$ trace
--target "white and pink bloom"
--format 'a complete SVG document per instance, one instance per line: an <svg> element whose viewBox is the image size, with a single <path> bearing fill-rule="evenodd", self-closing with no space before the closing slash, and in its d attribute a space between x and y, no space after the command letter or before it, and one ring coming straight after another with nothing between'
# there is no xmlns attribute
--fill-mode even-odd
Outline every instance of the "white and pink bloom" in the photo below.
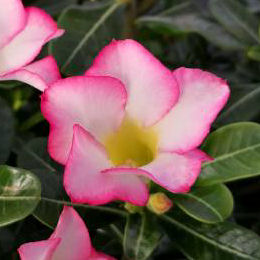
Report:
<svg viewBox="0 0 260 260"><path fill-rule="evenodd" d="M115 200L122 200L138 205L146 205L149 194L146 182L147 178L174 193L188 192L200 173L202 161L209 158L198 148L209 132L211 124L225 104L229 96L229 88L225 81L210 73L197 69L180 68L172 72L161 64L158 60L141 45L132 39L123 41L114 41L102 50L85 76L72 77L58 81L45 90L42 96L41 106L43 114L50 124L50 132L48 146L49 153L57 161L65 165L64 184L66 190L72 201L76 202L94 204L103 204Z"/></svg>
<svg viewBox="0 0 260 260"><path fill-rule="evenodd" d="M34 242L30 242L22 245L18 250L21 260L89 260L112 260L115 258L96 251L92 246L89 234L84 222L73 208L65 206L62 212L56 228L52 234L49 239L41 241Z"/></svg>
<svg viewBox="0 0 260 260"><path fill-rule="evenodd" d="M47 86L60 78L60 74L54 59L50 56L34 63L30 64L40 52L44 44L54 38L61 36L64 31L57 28L57 25L53 19L46 13L43 10L33 7L24 8L21 0L0 0L0 80L19 80L31 85L43 91Z"/></svg>

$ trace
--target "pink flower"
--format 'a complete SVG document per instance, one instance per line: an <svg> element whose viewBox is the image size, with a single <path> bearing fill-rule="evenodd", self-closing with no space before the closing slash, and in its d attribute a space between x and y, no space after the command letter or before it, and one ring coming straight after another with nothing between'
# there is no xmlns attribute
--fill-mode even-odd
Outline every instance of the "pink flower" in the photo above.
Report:
<svg viewBox="0 0 260 260"><path fill-rule="evenodd" d="M97 251L92 247L88 231L83 221L75 210L71 207L67 207L65 206L62 212L56 228L52 235L51 235L49 239L41 241L27 243L22 245L18 250L21 260L89 260L113 260L114 258Z"/></svg>
<svg viewBox="0 0 260 260"><path fill-rule="evenodd" d="M50 56L45 58L32 64L27 65L32 62L40 52L43 45L52 39L61 36L64 31L57 28L57 25L51 17L42 10L34 7L24 8L21 0L0 0L0 80L19 80L29 84L38 89L43 90L50 84L61 78L55 60Z"/></svg>
<svg viewBox="0 0 260 260"><path fill-rule="evenodd" d="M73 77L61 80L52 85L43 93L41 105L43 114L50 124L50 132L48 146L49 153L57 161L65 165L64 184L66 190L72 201L81 203L102 204L115 200L122 200L137 205L146 205L149 194L145 179L150 179L173 193L188 192L200 173L202 161L209 159L203 152L197 149L210 130L210 126L226 102L229 96L229 88L225 81L210 73L197 69L180 68L172 72L166 68L140 44L132 40L123 41L114 41L103 49L99 54L91 67L84 76Z"/></svg>

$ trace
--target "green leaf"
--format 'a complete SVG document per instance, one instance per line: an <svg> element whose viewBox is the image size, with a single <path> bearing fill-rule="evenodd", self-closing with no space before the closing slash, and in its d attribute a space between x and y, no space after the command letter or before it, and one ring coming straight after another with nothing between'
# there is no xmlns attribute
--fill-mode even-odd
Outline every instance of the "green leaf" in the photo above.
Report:
<svg viewBox="0 0 260 260"><path fill-rule="evenodd" d="M90 3L83 6L72 6L63 11L58 20L59 27L64 28L66 32L64 36L50 43L49 52L54 55L61 67L61 71L66 74L82 74L92 62L93 59L100 50L114 38L119 38L121 37L124 21L124 17L121 6L122 4L118 1L112 2L110 1L105 3Z"/></svg>
<svg viewBox="0 0 260 260"><path fill-rule="evenodd" d="M176 194L174 201L185 213L199 221L207 223L215 223L223 221L230 216L233 210L233 198L231 193L225 185L221 184L214 185L205 187L198 187L194 188L191 192L183 194Z"/></svg>
<svg viewBox="0 0 260 260"><path fill-rule="evenodd" d="M38 0L34 2L33 5L45 10L48 14L52 15L56 15L60 13L63 9L70 5L78 3L77 2L77 0L64 0L60 1L46 0Z"/></svg>
<svg viewBox="0 0 260 260"><path fill-rule="evenodd" d="M125 228L124 238L123 241L124 253L127 259L143 260L148 259L153 252L159 244L161 238L161 234L157 226L153 221L153 217L149 212L144 212L141 214L129 214Z"/></svg>
<svg viewBox="0 0 260 260"><path fill-rule="evenodd" d="M26 217L31 214L37 205L40 200L41 192L41 186L39 181L33 174L28 171L21 169L11 167L7 166L0 166L0 222L0 226L7 225L20 220Z"/></svg>
<svg viewBox="0 0 260 260"><path fill-rule="evenodd" d="M217 183L228 182L240 179L252 177L260 175L260 125L256 123L246 122L241 123L236 123L220 128L208 136L202 148L204 151L214 158L215 160L204 163L201 174L196 183L199 186L211 185Z"/></svg>
<svg viewBox="0 0 260 260"><path fill-rule="evenodd" d="M196 259L207 260L211 259L218 260L227 260L234 259L239 260L246 259L255 260L260 259L260 237L255 233L240 226L226 221L215 225L203 224L192 219L178 210L174 209L172 212L166 215L160 216L162 226L173 242L177 244L190 259Z"/></svg>
<svg viewBox="0 0 260 260"><path fill-rule="evenodd" d="M254 60L259 61L260 61L260 45L255 45L257 46L253 46L249 48L247 53L248 57Z"/></svg>
<svg viewBox="0 0 260 260"><path fill-rule="evenodd" d="M231 88L231 92L232 94L229 100L227 105L224 110L217 119L214 124L218 126L241 121L249 121L255 119L260 113L260 109L259 105L260 101L260 83L256 83L252 84L247 84L237 85Z"/></svg>
<svg viewBox="0 0 260 260"><path fill-rule="evenodd" d="M14 120L13 115L11 110L7 104L4 100L0 98L0 119L1 123L0 132L0 144L1 142L0 149L0 164L1 164L5 163L9 156L12 143L14 134Z"/></svg>
<svg viewBox="0 0 260 260"><path fill-rule="evenodd" d="M159 14L150 16L150 15L143 16L137 19L137 24L142 26L146 26L160 33L176 35L182 33L198 33L213 44L226 49L232 49L237 50L242 49L246 46L235 38L219 25L213 21L205 17L195 10L195 8L190 6L189 2L186 2L186 4L182 3L167 10Z"/></svg>
<svg viewBox="0 0 260 260"><path fill-rule="evenodd" d="M17 162L18 166L32 171L35 169L40 169L54 173L61 169L61 167L51 159L47 151L47 138L39 137L37 138L31 139L29 142L25 143L19 138L16 138L16 141L20 147L20 151L19 149L18 154Z"/></svg>
<svg viewBox="0 0 260 260"><path fill-rule="evenodd" d="M246 7L241 4L236 0L210 0L209 5L210 10L216 19L225 27L228 32L244 43L248 45L259 43L258 32L258 25L259 21L255 16L246 9Z"/></svg>

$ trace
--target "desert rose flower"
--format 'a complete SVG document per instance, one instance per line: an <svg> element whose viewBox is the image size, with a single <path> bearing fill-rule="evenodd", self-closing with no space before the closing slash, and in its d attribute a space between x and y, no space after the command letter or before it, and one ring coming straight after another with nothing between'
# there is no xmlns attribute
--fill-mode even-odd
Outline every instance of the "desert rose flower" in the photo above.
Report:
<svg viewBox="0 0 260 260"><path fill-rule="evenodd" d="M57 28L57 25L53 19L46 13L43 10L33 7L24 8L21 0L0 0L0 80L19 80L31 85L38 89L43 90L50 84L56 81L60 76L56 63L52 57L48 57L34 63L30 64L40 52L43 45L52 39L61 36L64 31Z"/></svg>
<svg viewBox="0 0 260 260"><path fill-rule="evenodd" d="M56 228L53 233L48 240L27 243L22 245L18 250L21 260L89 260L113 260L114 258L97 251L92 247L88 231L83 221L75 210L71 207L67 207L65 206L62 212Z"/></svg>
<svg viewBox="0 0 260 260"><path fill-rule="evenodd" d="M51 156L57 161L65 165L64 186L72 201L76 202L94 204L103 204L115 200L122 200L137 205L146 205L149 194L146 183L147 178L174 193L188 192L200 173L202 161L208 159L207 155L197 149L210 130L210 126L226 102L229 96L229 88L225 81L210 73L197 69L180 68L172 72L164 66L140 44L132 39L122 41L114 41L103 49L96 58L92 66L85 75L60 80L52 85L43 93L41 103L42 113L50 124L50 133L48 143L48 149Z"/></svg>

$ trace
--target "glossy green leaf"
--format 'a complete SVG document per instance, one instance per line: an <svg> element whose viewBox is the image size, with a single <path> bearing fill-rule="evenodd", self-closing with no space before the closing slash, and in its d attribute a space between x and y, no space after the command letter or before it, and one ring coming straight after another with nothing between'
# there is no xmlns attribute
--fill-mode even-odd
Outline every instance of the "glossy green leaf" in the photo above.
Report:
<svg viewBox="0 0 260 260"><path fill-rule="evenodd" d="M201 186L210 185L223 182L228 182L240 179L252 177L260 175L260 125L256 123L245 122L243 123L236 123L220 128L208 136L202 148L205 151L215 160L204 163L202 171L196 184Z"/></svg>
<svg viewBox="0 0 260 260"><path fill-rule="evenodd" d="M20 220L26 217L31 214L37 205L40 200L41 192L41 186L39 180L33 174L28 171L21 169L11 167L7 166L0 166L0 222L0 226L7 225Z"/></svg>
<svg viewBox="0 0 260 260"><path fill-rule="evenodd" d="M124 252L126 258L128 259L143 260L148 259L150 255L151 255L158 245L160 241L161 237L161 233L158 229L157 225L153 222L153 218L151 214L147 212L143 212L142 214L129 214L126 225L125 230L123 242Z"/></svg>
<svg viewBox="0 0 260 260"><path fill-rule="evenodd" d="M251 231L238 225L226 221L215 225L209 224L202 224L175 209L167 215L160 216L162 226L173 242L178 245L189 259L194 259L207 260L211 259L218 260L228 260L232 259L241 260L245 259L252 260L260 259L260 238L258 235Z"/></svg>
<svg viewBox="0 0 260 260"><path fill-rule="evenodd" d="M75 4L77 4L77 0L64 0L60 1L46 0L38 0L34 2L33 5L45 10L48 14L52 15L56 15L60 13L63 9L70 5Z"/></svg>
<svg viewBox="0 0 260 260"><path fill-rule="evenodd" d="M123 5L117 1L109 1L104 3L89 3L83 6L72 6L63 11L58 20L58 25L66 30L66 34L55 41L51 42L49 50L51 54L53 54L61 68L61 71L66 74L82 74L91 63L93 59L100 50L114 38L120 38L122 33L124 21L124 16L122 11Z"/></svg>
<svg viewBox="0 0 260 260"><path fill-rule="evenodd" d="M225 28L229 33L233 35L238 39L248 45L259 43L258 32L258 25L259 21L258 18L248 11L245 6L244 6L236 0L210 0L209 7L211 11L214 16Z"/></svg>
<svg viewBox="0 0 260 260"><path fill-rule="evenodd" d="M0 164L4 164L7 159L10 153L10 151L14 135L14 120L13 115L11 110L7 104L4 100L0 98L0 119L1 123L0 132L0 144L1 142L0 149Z"/></svg>
<svg viewBox="0 0 260 260"><path fill-rule="evenodd" d="M175 35L181 33L198 33L212 43L220 47L228 49L242 49L246 46L239 41L214 21L210 20L202 15L188 2L186 4L182 3L175 5L167 10L163 12L156 15L149 15L143 16L137 19L137 24L142 26L146 26L160 33L169 34Z"/></svg>
<svg viewBox="0 0 260 260"><path fill-rule="evenodd" d="M194 188L191 192L183 194L176 194L174 201L182 210L190 216L202 222L209 223L215 223L223 221L230 216L233 210L233 198L231 193L225 185L221 184L214 185L205 187L198 187Z"/></svg>
<svg viewBox="0 0 260 260"><path fill-rule="evenodd" d="M253 46L249 48L247 53L248 57L254 60L259 61L260 61L260 45L255 45L257 46Z"/></svg>
<svg viewBox="0 0 260 260"><path fill-rule="evenodd" d="M260 113L260 105L259 107L260 99L260 83L254 83L252 84L245 84L237 85L231 88L231 93L232 93L227 105L215 122L215 126L219 126L231 123L242 121L247 121L254 120Z"/></svg>

